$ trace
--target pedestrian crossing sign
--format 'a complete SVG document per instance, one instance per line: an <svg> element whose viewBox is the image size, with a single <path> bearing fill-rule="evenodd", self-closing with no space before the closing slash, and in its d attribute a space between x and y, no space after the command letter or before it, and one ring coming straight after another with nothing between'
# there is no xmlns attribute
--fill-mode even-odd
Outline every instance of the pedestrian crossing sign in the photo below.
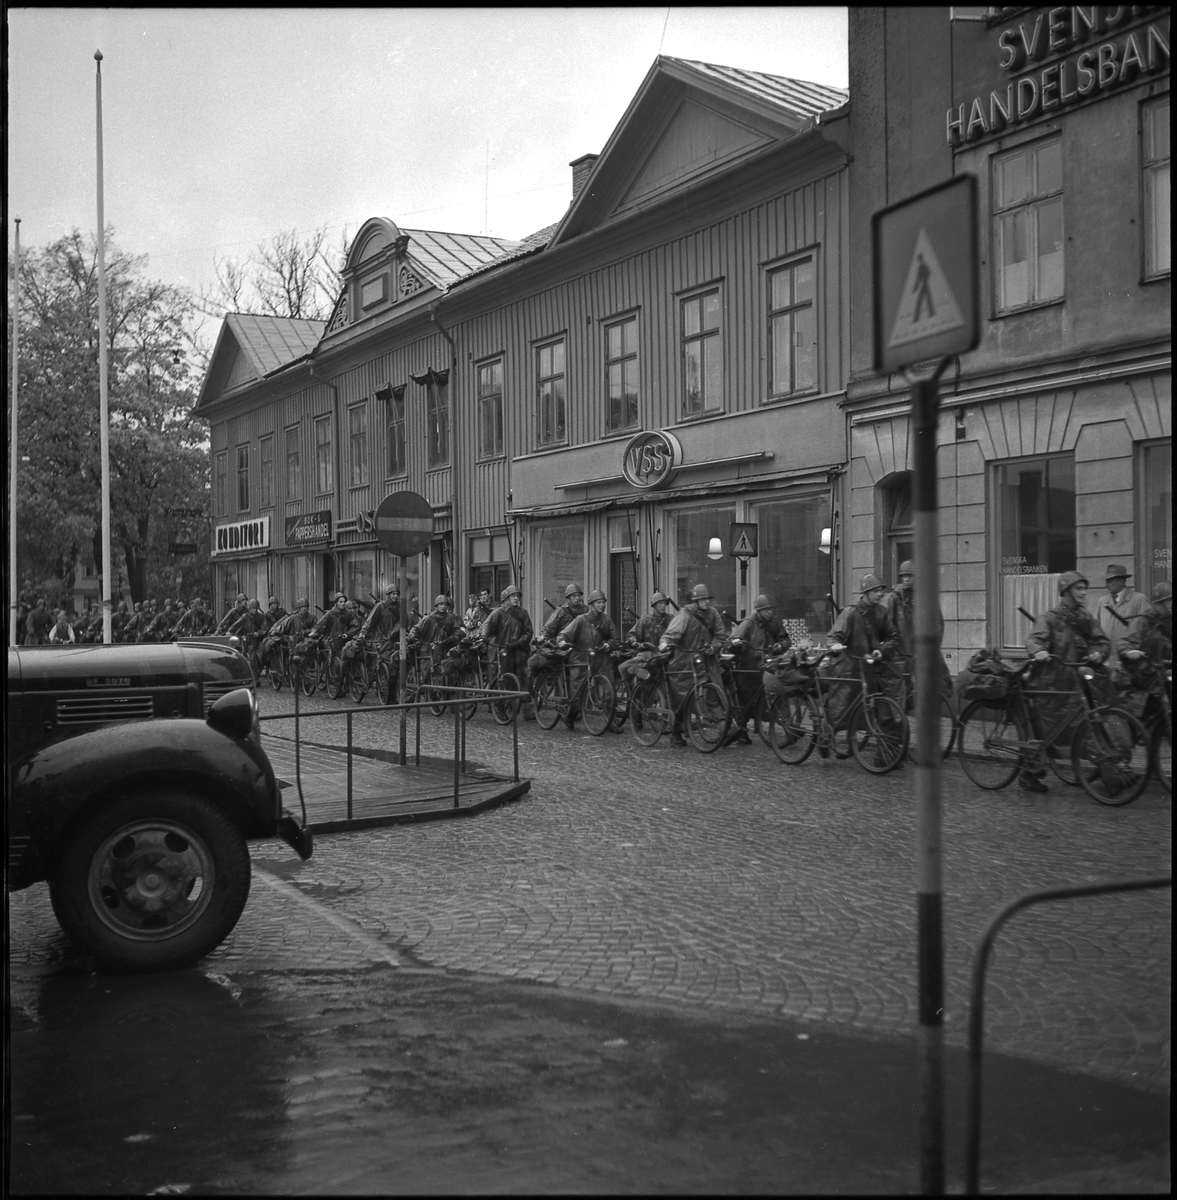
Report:
<svg viewBox="0 0 1177 1200"><path fill-rule="evenodd" d="M901 203L876 213L872 216L874 361L876 370L892 371L934 359L942 359L974 349L979 340L977 181L974 175L965 173Z"/></svg>
<svg viewBox="0 0 1177 1200"><path fill-rule="evenodd" d="M729 556L744 559L758 557L758 523L732 523L730 527L729 548Z"/></svg>

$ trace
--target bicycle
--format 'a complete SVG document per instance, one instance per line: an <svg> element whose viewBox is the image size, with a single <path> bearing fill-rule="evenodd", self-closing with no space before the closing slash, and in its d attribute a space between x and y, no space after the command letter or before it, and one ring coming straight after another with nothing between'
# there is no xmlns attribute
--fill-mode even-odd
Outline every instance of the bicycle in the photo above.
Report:
<svg viewBox="0 0 1177 1200"><path fill-rule="evenodd" d="M822 661L845 651L794 652L792 665L805 678L770 709L770 745L779 760L788 765L801 765L817 747L821 756L853 757L860 767L872 774L887 774L902 764L911 738L907 719L900 705L877 689L867 675L865 663L877 661L877 650L867 659L845 654L858 663L858 678L819 675L818 668ZM839 688L858 688L858 693L836 721L829 719L829 705Z"/></svg>
<svg viewBox="0 0 1177 1200"><path fill-rule="evenodd" d="M583 673L574 688L571 683L572 664L567 661L572 647L560 647L541 642L536 648L556 661L535 682L536 720L542 729L552 730L560 719L569 722L578 708L591 735L600 736L608 730L612 721L614 705L614 691L610 680L587 663L582 669Z"/></svg>
<svg viewBox="0 0 1177 1200"><path fill-rule="evenodd" d="M955 696L941 693L938 718L940 755L941 762L947 760L956 744L959 726L959 713ZM903 668L900 698L900 704L905 713L911 713L914 720L915 694L913 672L908 665ZM915 737L911 735L907 752L910 759L915 760L916 750Z"/></svg>
<svg viewBox="0 0 1177 1200"><path fill-rule="evenodd" d="M362 703L367 693L377 681L379 662L379 652L377 646L366 639L356 638L359 644L353 652L353 656L350 660L345 659L348 691L353 702L358 705Z"/></svg>
<svg viewBox="0 0 1177 1200"><path fill-rule="evenodd" d="M667 730L673 727L674 713L665 676L665 665L671 655L669 651L655 652L645 662L636 668L629 689L629 708L628 721L632 735L642 745L653 746Z"/></svg>
<svg viewBox="0 0 1177 1200"><path fill-rule="evenodd" d="M737 652L742 639L733 639L729 644L729 649L719 655L724 684L733 716L733 723L743 726L751 718L757 734L766 745L770 745L769 736L769 709L773 701L766 691L764 681L764 666L745 668L736 666ZM754 677L756 686L751 698L746 703L741 700L738 680ZM764 665L776 660L772 650L780 654L780 645L771 648Z"/></svg>
<svg viewBox="0 0 1177 1200"><path fill-rule="evenodd" d="M1149 735L1152 771L1163 788L1171 793L1171 698L1172 664L1171 659L1149 664L1139 651L1120 650L1121 659L1128 673L1131 688L1137 695L1144 693L1139 719Z"/></svg>
<svg viewBox="0 0 1177 1200"><path fill-rule="evenodd" d="M1027 676L1038 660L1032 659L1016 668L1008 668L995 657L990 660L1004 669L992 669L995 682L988 686L988 694L974 697L961 715L959 754L964 773L981 789L996 790L1005 787L1022 771L1041 771L1044 759L1065 779L1059 768L1060 749L1070 737L1070 769L1078 783L1098 803L1117 807L1132 802L1146 786L1151 766L1150 737L1139 720L1119 707L1098 702L1092 687L1097 673L1090 664L1067 662L1052 654L1048 657L1075 671L1078 692L1028 687ZM1078 697L1078 704L1064 709L1043 733L1031 698ZM965 693L978 689L987 685L972 685Z"/></svg>
<svg viewBox="0 0 1177 1200"><path fill-rule="evenodd" d="M717 652L709 645L706 649L689 651L691 684L685 694L674 706L675 717L681 720L691 744L702 753L712 753L723 745L730 727L732 711L725 689L711 678L707 662ZM667 684L674 677L686 683L687 670L667 670Z"/></svg>
<svg viewBox="0 0 1177 1200"><path fill-rule="evenodd" d="M308 638L302 645L301 655L296 650L295 659L299 679L303 692L308 698L313 697L318 689L326 689L330 656L329 649L321 639Z"/></svg>
<svg viewBox="0 0 1177 1200"><path fill-rule="evenodd" d="M429 702L430 711L438 718L446 712L445 693L436 690L442 683L440 662L435 664L429 647L411 641L408 645L409 653L406 664L405 702L410 703L420 700Z"/></svg>
<svg viewBox="0 0 1177 1200"><path fill-rule="evenodd" d="M506 646L493 647L494 653L490 660L480 662L480 670L485 670L485 678L481 685L488 690L496 690L504 692L519 692L523 690L519 679L515 673L507 669L511 665L512 651ZM487 702L493 720L500 725L508 725L515 719L522 702L519 696L506 696L501 698L493 698Z"/></svg>
<svg viewBox="0 0 1177 1200"><path fill-rule="evenodd" d="M399 643L391 639L385 639L378 649L378 660L376 674L377 695L381 704L389 705L395 702L399 687Z"/></svg>

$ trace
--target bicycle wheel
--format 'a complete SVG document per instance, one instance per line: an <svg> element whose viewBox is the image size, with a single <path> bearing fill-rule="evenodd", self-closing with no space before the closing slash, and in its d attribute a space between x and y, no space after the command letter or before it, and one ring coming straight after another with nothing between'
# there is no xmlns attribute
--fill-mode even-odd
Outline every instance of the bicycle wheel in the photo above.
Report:
<svg viewBox="0 0 1177 1200"><path fill-rule="evenodd" d="M694 747L702 753L712 753L722 745L727 734L731 716L730 706L726 695L722 688L710 681L704 681L695 688L688 700L686 711L687 734Z"/></svg>
<svg viewBox="0 0 1177 1200"><path fill-rule="evenodd" d="M643 680L635 685L630 696L628 717L630 729L635 739L642 745L649 746L656 744L662 734L672 726L673 714L665 685L652 680Z"/></svg>
<svg viewBox="0 0 1177 1200"><path fill-rule="evenodd" d="M537 722L542 729L549 730L553 729L560 719L566 703L559 676L552 674L544 676L536 683L535 698L536 716Z"/></svg>
<svg viewBox="0 0 1177 1200"><path fill-rule="evenodd" d="M583 701L583 719L586 729L594 736L601 736L609 730L613 717L615 701L615 694L610 680L602 675L590 673L585 687Z"/></svg>
<svg viewBox="0 0 1177 1200"><path fill-rule="evenodd" d="M963 771L973 783L986 790L998 790L1012 782L1021 766L1022 754L1020 743L1025 740L1014 719L1005 707L995 707L988 701L973 701L961 715L958 742L958 753Z"/></svg>
<svg viewBox="0 0 1177 1200"><path fill-rule="evenodd" d="M509 725L518 713L521 702L518 697L505 697L501 699L491 699L490 704L490 711L495 722L501 725ZM496 687L504 692L521 691L521 686L516 676L508 672L500 675L496 682Z"/></svg>
<svg viewBox="0 0 1177 1200"><path fill-rule="evenodd" d="M956 740L957 728L957 719L954 701L941 694L938 718L938 731L937 739L940 752L940 760L944 761L950 755ZM916 755L915 711L913 707L909 720L910 733L907 755L914 763Z"/></svg>
<svg viewBox="0 0 1177 1200"><path fill-rule="evenodd" d="M780 761L789 765L800 765L809 757L816 743L815 713L805 697L798 695L776 697L769 707L768 734L768 744Z"/></svg>
<svg viewBox="0 0 1177 1200"><path fill-rule="evenodd" d="M870 773L879 775L891 772L901 765L906 754L910 733L905 714L899 705L888 697L880 695L866 696L852 713L848 725L848 736L852 754L860 766Z"/></svg>
<svg viewBox="0 0 1177 1200"><path fill-rule="evenodd" d="M406 664L405 687L405 693L403 699L404 703L416 703L421 697L421 687L419 669L415 660L410 658Z"/></svg>
<svg viewBox="0 0 1177 1200"><path fill-rule="evenodd" d="M323 648L318 652L317 659L316 686L318 690L326 692L329 688L331 655L327 648Z"/></svg>
<svg viewBox="0 0 1177 1200"><path fill-rule="evenodd" d="M353 702L358 705L362 702L369 688L370 684L367 667L364 659L360 658L352 662L350 670L349 687L350 696Z"/></svg>
<svg viewBox="0 0 1177 1200"><path fill-rule="evenodd" d="M618 674L616 683L614 685L614 708L611 729L620 733L625 727L628 719L630 699L630 684L626 678Z"/></svg>
<svg viewBox="0 0 1177 1200"><path fill-rule="evenodd" d="M391 667L388 662L382 661L378 664L376 676L377 695L381 704L386 705L393 703L395 694L395 683Z"/></svg>
<svg viewBox="0 0 1177 1200"><path fill-rule="evenodd" d="M754 716L754 723L757 734L765 745L771 747L772 743L770 737L771 710L773 706L773 699L761 690L756 704Z"/></svg>
<svg viewBox="0 0 1177 1200"><path fill-rule="evenodd" d="M275 644L271 651L267 671L271 687L275 691L280 691L285 681L286 671L286 656L284 647Z"/></svg>
<svg viewBox="0 0 1177 1200"><path fill-rule="evenodd" d="M309 698L314 696L319 683L319 665L317 656L309 656L303 658L299 671L301 678L302 692Z"/></svg>
<svg viewBox="0 0 1177 1200"><path fill-rule="evenodd" d="M342 697L347 685L347 672L340 656L333 654L330 658L327 670L327 692L330 698L337 699Z"/></svg>
<svg viewBox="0 0 1177 1200"><path fill-rule="evenodd" d="M439 691L436 687L427 686L433 681L433 674L431 671L422 681L422 698L430 700L430 710L434 716L440 718L446 713L447 708L444 702L452 693ZM438 682L445 677L439 675Z"/></svg>
<svg viewBox="0 0 1177 1200"><path fill-rule="evenodd" d="M260 656L256 647L249 649L247 658L253 677L253 684L255 688L260 684L262 671Z"/></svg>
<svg viewBox="0 0 1177 1200"><path fill-rule="evenodd" d="M479 690L483 687L480 672L475 668L465 668L459 676L459 686L465 689ZM480 701L472 697L468 698L464 696L461 711L464 720L471 720L476 715Z"/></svg>
<svg viewBox="0 0 1177 1200"><path fill-rule="evenodd" d="M1150 768L1150 740L1147 732L1137 718L1120 708L1096 709L1076 730L1072 751L1072 761L1082 787L1095 801L1107 806L1121 806L1129 803L1139 796L1147 784Z"/></svg>
<svg viewBox="0 0 1177 1200"><path fill-rule="evenodd" d="M1171 794L1171 717L1167 707L1157 717L1152 732L1151 758L1153 772L1163 788Z"/></svg>

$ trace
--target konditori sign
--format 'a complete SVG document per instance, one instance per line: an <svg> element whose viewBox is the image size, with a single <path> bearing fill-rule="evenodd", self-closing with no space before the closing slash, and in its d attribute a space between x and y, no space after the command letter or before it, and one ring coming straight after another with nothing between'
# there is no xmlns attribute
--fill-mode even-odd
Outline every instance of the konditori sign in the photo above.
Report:
<svg viewBox="0 0 1177 1200"><path fill-rule="evenodd" d="M236 552L267 549L271 546L270 535L270 518L266 516L249 520L219 525L215 528L213 554L217 555Z"/></svg>

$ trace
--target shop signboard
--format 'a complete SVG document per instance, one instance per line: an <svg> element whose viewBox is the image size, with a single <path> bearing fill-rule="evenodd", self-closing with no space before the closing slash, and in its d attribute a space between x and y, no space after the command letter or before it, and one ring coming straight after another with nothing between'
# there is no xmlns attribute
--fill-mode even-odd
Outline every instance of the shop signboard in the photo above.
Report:
<svg viewBox="0 0 1177 1200"><path fill-rule="evenodd" d="M169 555L176 556L192 555L197 553L198 547L196 543L183 543L173 542L169 544Z"/></svg>
<svg viewBox="0 0 1177 1200"><path fill-rule="evenodd" d="M214 543L212 551L213 556L242 552L270 549L270 518L265 516L249 520L217 525L214 532Z"/></svg>
<svg viewBox="0 0 1177 1200"><path fill-rule="evenodd" d="M330 542L332 529L332 513L328 510L285 517L285 545L289 548L326 544Z"/></svg>
<svg viewBox="0 0 1177 1200"><path fill-rule="evenodd" d="M682 446L674 435L665 431L646 431L636 435L627 444L624 452L622 468L625 479L633 487L640 490L654 490L669 483L683 462Z"/></svg>

